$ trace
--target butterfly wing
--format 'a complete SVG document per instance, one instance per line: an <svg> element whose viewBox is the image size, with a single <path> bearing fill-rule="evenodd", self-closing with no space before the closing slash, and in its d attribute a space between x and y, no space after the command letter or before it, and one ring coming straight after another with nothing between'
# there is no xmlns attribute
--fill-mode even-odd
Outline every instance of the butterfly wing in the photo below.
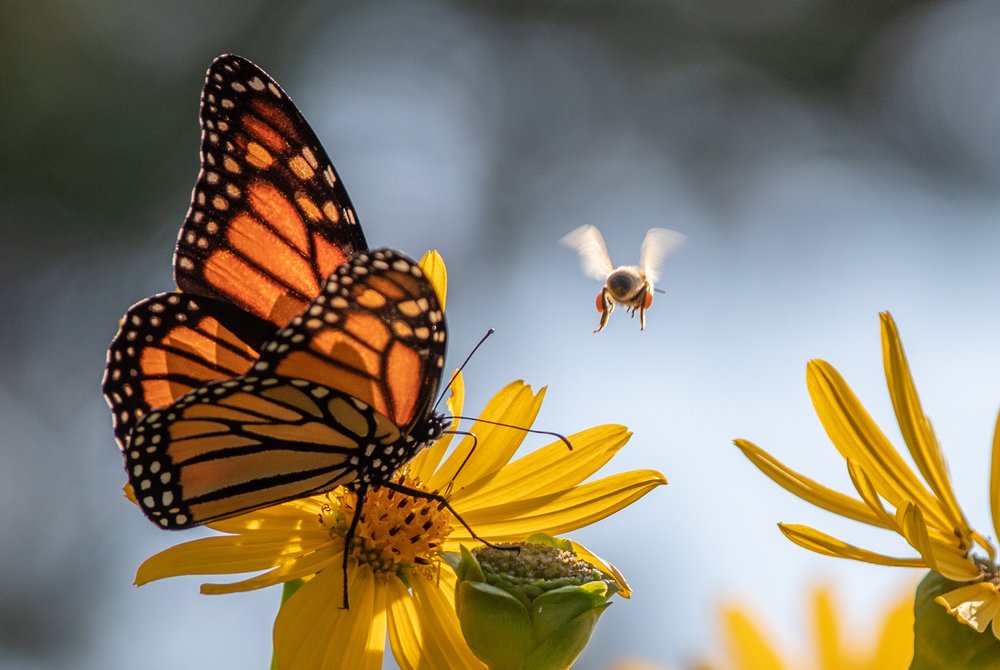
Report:
<svg viewBox="0 0 1000 670"><path fill-rule="evenodd" d="M651 228L646 234L640 251L640 267L652 285L658 280L658 270L662 260L677 250L683 243L685 239L684 235L676 231L660 228Z"/></svg>
<svg viewBox="0 0 1000 670"><path fill-rule="evenodd" d="M580 256L583 272L588 276L603 282L614 269L603 238L600 232L595 226L587 224L575 229L560 239L561 243L577 251Z"/></svg>
<svg viewBox="0 0 1000 670"><path fill-rule="evenodd" d="M168 409L150 412L136 425L125 455L130 485L141 508L153 522L166 529L180 529L229 517L285 501L320 493L351 482L359 475L353 460L363 448L374 446L378 453L393 451L400 438L399 430L388 418L346 394L303 380L250 375L206 384L180 398Z"/></svg>
<svg viewBox="0 0 1000 670"><path fill-rule="evenodd" d="M264 346L260 361L254 365L254 373L311 380L356 397L388 417L406 433L428 415L439 385L446 347L446 324L435 290L416 262L388 248L358 254L329 277L320 293L303 312Z"/></svg>
<svg viewBox="0 0 1000 670"><path fill-rule="evenodd" d="M199 386L165 408L147 413L130 432L125 452L126 468L136 497L147 516L163 528L184 528L331 489L369 473L383 478L416 453L425 430L416 429L417 438L407 433L416 427L426 428L443 366L446 341L445 321L433 288L416 263L391 249L359 253L329 277L320 293L299 316L261 347L262 355L248 374Z"/></svg>
<svg viewBox="0 0 1000 670"><path fill-rule="evenodd" d="M201 103L201 170L192 197L192 204L179 236L174 261L176 283L182 290L232 303L280 328L317 295L324 279L355 252L368 247L347 194L326 153L296 106L269 75L245 58L223 54L209 67Z"/></svg>
<svg viewBox="0 0 1000 670"><path fill-rule="evenodd" d="M139 302L128 310L108 350L106 370L102 385L105 398L112 410L116 440L123 449L132 429L140 418L154 409L165 407L192 389L212 380L229 378L247 372L258 357L256 349L274 330L272 325L232 306L211 299L176 292L159 294Z"/></svg>

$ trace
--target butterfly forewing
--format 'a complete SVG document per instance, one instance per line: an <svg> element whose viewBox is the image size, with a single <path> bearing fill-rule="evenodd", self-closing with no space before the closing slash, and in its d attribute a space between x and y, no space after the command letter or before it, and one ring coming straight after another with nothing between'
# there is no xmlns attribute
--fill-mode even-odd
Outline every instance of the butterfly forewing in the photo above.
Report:
<svg viewBox="0 0 1000 670"><path fill-rule="evenodd" d="M270 342L262 346L261 360L253 367L256 373L308 379L347 393L363 401L388 417L406 433L429 412L439 385L446 345L446 330L443 313L433 287L415 262L392 250L382 249L358 254L329 277L319 295Z"/></svg>
<svg viewBox="0 0 1000 670"><path fill-rule="evenodd" d="M178 239L174 262L177 285L185 291L229 301L281 328L319 292L322 281L354 252L368 248L350 200L322 146L297 108L273 79L253 63L234 54L217 57L208 71L201 104L201 169L192 198L192 204Z"/></svg>
<svg viewBox="0 0 1000 670"><path fill-rule="evenodd" d="M377 454L394 452L401 433L386 417L348 395L305 380L248 375L201 386L165 409L151 412L136 424L126 451L126 465L133 494L148 517L163 528L185 528L328 490L354 480L359 474L357 460L361 446Z"/></svg>
<svg viewBox="0 0 1000 670"><path fill-rule="evenodd" d="M233 377L247 372L258 357L256 349L274 331L273 326L233 307L211 299L173 292L159 294L141 301L127 311L107 353L107 366L102 386L105 397L112 410L115 436L123 449L131 430L142 416L154 409L167 406L192 389L210 381Z"/></svg>

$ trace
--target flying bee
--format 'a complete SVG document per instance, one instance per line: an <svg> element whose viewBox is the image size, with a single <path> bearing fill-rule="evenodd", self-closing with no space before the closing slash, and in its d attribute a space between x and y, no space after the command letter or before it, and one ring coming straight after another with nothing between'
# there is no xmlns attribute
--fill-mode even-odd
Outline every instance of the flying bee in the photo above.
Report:
<svg viewBox="0 0 1000 670"><path fill-rule="evenodd" d="M600 231L594 225L582 225L561 238L562 243L574 249L579 253L583 270L586 275L604 282L604 286L596 299L596 306L601 315L600 324L594 332L599 332L606 326L616 303L628 308L631 316L639 313L641 331L645 326L645 312L651 305L654 291L664 293L654 287L658 274L658 266L663 259L677 249L685 239L681 233L663 228L653 228L647 231L641 248L639 265L614 267Z"/></svg>

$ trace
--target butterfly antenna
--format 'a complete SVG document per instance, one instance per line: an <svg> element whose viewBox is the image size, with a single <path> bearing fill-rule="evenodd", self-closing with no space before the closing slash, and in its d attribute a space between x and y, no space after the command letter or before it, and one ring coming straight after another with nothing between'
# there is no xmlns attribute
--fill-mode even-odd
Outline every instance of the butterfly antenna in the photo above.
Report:
<svg viewBox="0 0 1000 670"><path fill-rule="evenodd" d="M658 288L654 288L654 292L657 293L664 294L667 293L663 290Z"/></svg>
<svg viewBox="0 0 1000 670"><path fill-rule="evenodd" d="M454 374L442 391L439 397L433 406L432 411L436 409L458 376L463 371L464 367L468 364L472 357L480 347L496 330L491 327L486 332L479 341L472 349L459 368Z"/></svg>
<svg viewBox="0 0 1000 670"><path fill-rule="evenodd" d="M460 416L452 416L451 419L465 420L514 429L534 434L547 435L555 437L564 443L569 450L573 451L573 446L566 436L556 432L527 428L511 424L487 420L481 418Z"/></svg>

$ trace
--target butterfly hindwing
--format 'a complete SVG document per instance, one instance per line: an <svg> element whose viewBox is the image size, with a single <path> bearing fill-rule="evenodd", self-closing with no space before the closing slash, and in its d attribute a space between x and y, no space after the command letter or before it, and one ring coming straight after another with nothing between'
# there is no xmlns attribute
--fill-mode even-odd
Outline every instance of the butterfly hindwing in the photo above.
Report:
<svg viewBox="0 0 1000 670"><path fill-rule="evenodd" d="M317 295L324 279L355 252L368 247L344 187L319 141L292 101L269 75L249 61L233 54L217 57L208 71L201 103L201 169L192 198L192 204L180 233L174 259L176 283L182 290L231 302L280 328Z"/></svg>
<svg viewBox="0 0 1000 670"><path fill-rule="evenodd" d="M398 450L400 431L385 417L351 396L305 380L249 375L213 382L184 395L168 408L149 412L135 427L125 454L130 485L140 506L153 522L167 529L184 528L232 516L274 504L322 492L352 481L361 474L356 461L359 453L389 457Z"/></svg>
<svg viewBox="0 0 1000 670"><path fill-rule="evenodd" d="M313 380L350 394L387 416L406 433L428 415L439 385L446 346L446 325L435 290L416 263L398 252L382 249L358 254L327 279L320 294L288 326L277 333L272 341L262 346L261 358L253 372Z"/></svg>
<svg viewBox="0 0 1000 670"><path fill-rule="evenodd" d="M154 409L167 406L192 389L213 380L230 378L247 372L258 357L257 349L265 338L273 333L273 326L229 305L210 299L175 292L157 294L132 306L124 316L119 330L109 347L106 370L102 385L105 397L112 410L115 438L123 449L133 427L142 416Z"/></svg>

